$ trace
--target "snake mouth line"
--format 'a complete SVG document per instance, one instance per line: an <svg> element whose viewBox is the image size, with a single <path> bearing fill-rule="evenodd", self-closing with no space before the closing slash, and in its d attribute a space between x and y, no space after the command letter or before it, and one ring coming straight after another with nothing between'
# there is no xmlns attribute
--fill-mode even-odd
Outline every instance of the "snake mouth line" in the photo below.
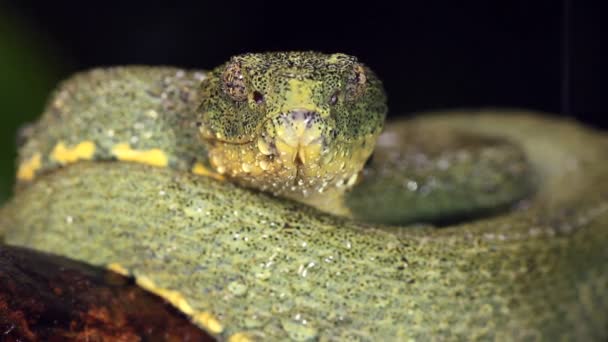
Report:
<svg viewBox="0 0 608 342"><path fill-rule="evenodd" d="M256 129L256 132L249 137L242 140L230 140L221 137L216 134L211 133L206 130L201 122L198 122L197 125L199 128L200 138L204 141L212 144L217 142L224 144L237 146L251 144L257 139L264 134L264 128L268 122L272 120L272 118L267 118L261 122Z"/></svg>
<svg viewBox="0 0 608 342"><path fill-rule="evenodd" d="M272 145L276 145L277 138L289 145L293 144L293 140L297 133L295 132L282 133L283 131L277 126L292 126L293 121L298 120L297 116L294 116L293 112L281 113L275 116L267 118L258 125L256 132L245 139L239 140L230 140L219 135L206 132L202 123L198 123L200 134L202 140L211 144L220 143L228 145L241 146L251 144L262 139L268 144ZM322 143L327 140L322 135L300 144L304 147L311 144ZM304 132L298 132L301 136L307 131L313 129L313 120L309 118L304 119ZM307 111L306 114L315 114L317 113ZM276 122L280 120L284 121L281 124ZM290 119L285 118L291 115Z"/></svg>
<svg viewBox="0 0 608 342"><path fill-rule="evenodd" d="M225 175L245 186L297 199L311 198L332 190L341 191L352 186L356 180L358 172L367 158L373 145L367 142L375 137L368 135L347 140L337 136L335 124L330 117L323 117L319 113L304 109L294 109L287 112L276 114L265 120L256 133L245 140L237 141L230 141L210 135L206 141L210 142L209 156L210 164L220 174Z"/></svg>
<svg viewBox="0 0 608 342"><path fill-rule="evenodd" d="M312 156L319 157L321 151L325 150L327 146L326 127L328 122L317 113L313 111L302 109L296 109L283 112L268 117L257 126L256 132L239 140L229 139L220 134L207 130L202 123L198 123L201 140L212 146L223 145L227 147L250 146L255 149L256 145L260 153L270 158L279 158L284 162L300 167L314 161ZM316 149L315 153L310 153L310 149Z"/></svg>

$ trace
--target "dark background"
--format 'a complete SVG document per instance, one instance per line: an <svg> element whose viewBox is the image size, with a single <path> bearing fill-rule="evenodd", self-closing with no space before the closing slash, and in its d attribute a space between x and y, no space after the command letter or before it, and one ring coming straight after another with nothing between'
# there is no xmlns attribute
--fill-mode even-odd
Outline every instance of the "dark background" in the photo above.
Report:
<svg viewBox="0 0 608 342"><path fill-rule="evenodd" d="M606 94L600 71L607 59L602 49L606 28L601 7L572 0L535 1L407 1L325 2L299 0L278 2L254 1L200 1L196 3L174 3L86 1L8 1L0 2L0 20L9 18L18 35L17 48L25 52L9 61L0 59L0 73L12 75L14 81L4 78L6 103L13 102L16 110L3 105L2 120L9 122L1 132L6 145L13 152L11 127L34 117L40 112L45 95L56 81L75 71L95 66L121 64L165 64L209 69L235 54L252 51L309 49L354 54L376 71L385 82L392 116L430 109L489 106L515 107L546 111L571 117L600 128L608 128L603 101ZM0 23L0 57L7 52L5 33L4 50ZM10 170L11 152L7 152L2 168Z"/></svg>

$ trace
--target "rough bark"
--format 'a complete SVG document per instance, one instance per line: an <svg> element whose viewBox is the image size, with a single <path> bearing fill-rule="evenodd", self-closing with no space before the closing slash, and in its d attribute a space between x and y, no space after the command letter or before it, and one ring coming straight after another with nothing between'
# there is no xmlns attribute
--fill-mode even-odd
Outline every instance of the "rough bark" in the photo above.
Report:
<svg viewBox="0 0 608 342"><path fill-rule="evenodd" d="M67 340L84 341L214 341L211 337L189 322L187 318L161 299L137 287L130 279L106 270L93 267L61 257L22 248L0 245L0 341L63 341Z"/></svg>

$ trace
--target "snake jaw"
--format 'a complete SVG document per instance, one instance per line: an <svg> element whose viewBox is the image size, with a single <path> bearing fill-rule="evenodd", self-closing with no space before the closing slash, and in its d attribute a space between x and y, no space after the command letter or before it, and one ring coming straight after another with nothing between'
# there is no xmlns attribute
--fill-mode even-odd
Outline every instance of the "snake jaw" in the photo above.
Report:
<svg viewBox="0 0 608 342"><path fill-rule="evenodd" d="M354 185L360 170L372 151L377 134L376 132L348 138L335 134L338 130L331 116L323 115L313 109L297 108L270 115L260 128L255 138L248 142L231 143L215 139L209 151L211 164L217 171L244 186L261 190L317 206L320 198L338 198L340 194ZM328 192L334 193L333 197L327 195ZM330 205L324 201L323 207Z"/></svg>

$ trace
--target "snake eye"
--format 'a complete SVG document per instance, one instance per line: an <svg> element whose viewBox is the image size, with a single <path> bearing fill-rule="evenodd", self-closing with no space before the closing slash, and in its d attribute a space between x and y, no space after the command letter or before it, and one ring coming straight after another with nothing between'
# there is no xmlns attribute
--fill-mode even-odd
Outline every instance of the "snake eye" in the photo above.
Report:
<svg viewBox="0 0 608 342"><path fill-rule="evenodd" d="M347 90L347 94L346 99L350 101L356 99L361 96L365 92L367 81L367 79L364 67L358 63L354 66L352 74L349 77L346 88Z"/></svg>
<svg viewBox="0 0 608 342"><path fill-rule="evenodd" d="M334 105L338 102L339 94L339 90L337 90L333 92L329 100L329 104L333 106Z"/></svg>
<svg viewBox="0 0 608 342"><path fill-rule="evenodd" d="M240 63L236 61L231 61L226 67L222 75L222 88L225 94L226 94L235 101L239 102L247 100L247 95L245 81L242 73L242 69Z"/></svg>
<svg viewBox="0 0 608 342"><path fill-rule="evenodd" d="M260 104L264 102L264 96L261 92L257 91L254 91L253 94L253 99L256 104Z"/></svg>

